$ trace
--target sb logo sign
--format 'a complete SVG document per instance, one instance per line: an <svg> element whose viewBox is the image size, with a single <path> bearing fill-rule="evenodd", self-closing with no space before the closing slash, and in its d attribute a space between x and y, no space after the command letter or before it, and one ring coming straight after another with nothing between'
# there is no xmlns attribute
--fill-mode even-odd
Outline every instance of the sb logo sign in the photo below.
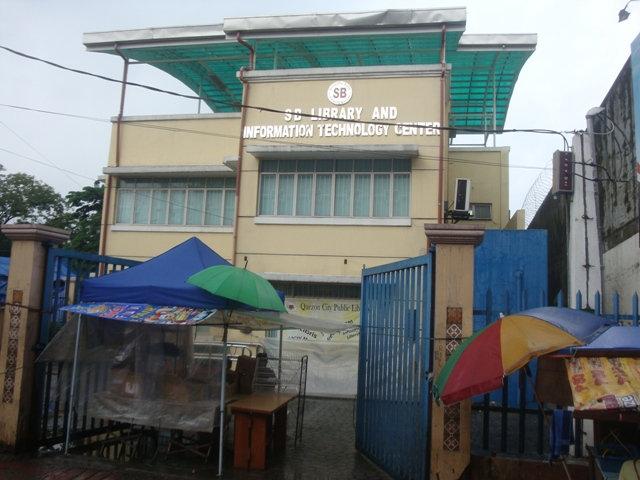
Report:
<svg viewBox="0 0 640 480"><path fill-rule="evenodd" d="M335 105L343 105L349 102L352 96L352 89L348 82L342 81L336 81L330 85L327 91L327 97L329 101Z"/></svg>

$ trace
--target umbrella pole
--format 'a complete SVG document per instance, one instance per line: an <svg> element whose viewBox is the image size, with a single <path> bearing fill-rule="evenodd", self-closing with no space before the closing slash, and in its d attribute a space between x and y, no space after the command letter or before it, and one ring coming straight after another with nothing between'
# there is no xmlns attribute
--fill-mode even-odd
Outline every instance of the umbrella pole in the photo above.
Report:
<svg viewBox="0 0 640 480"><path fill-rule="evenodd" d="M282 360L283 338L283 328L281 324L279 331L279 347L278 370L278 375L277 379L278 383L277 388L277 392L280 393L281 389L281 384L282 364Z"/></svg>
<svg viewBox="0 0 640 480"><path fill-rule="evenodd" d="M226 375L227 351L227 344L228 322L225 321L223 333L223 346L222 359L221 382L220 404L219 441L218 476L222 478L223 470L224 442L225 406Z"/></svg>
<svg viewBox="0 0 640 480"><path fill-rule="evenodd" d="M71 429L73 414L76 376L77 370L77 358L78 354L82 317L81 315L77 315L77 325L72 370L70 390L69 407L64 444L64 454L67 455L68 453Z"/></svg>

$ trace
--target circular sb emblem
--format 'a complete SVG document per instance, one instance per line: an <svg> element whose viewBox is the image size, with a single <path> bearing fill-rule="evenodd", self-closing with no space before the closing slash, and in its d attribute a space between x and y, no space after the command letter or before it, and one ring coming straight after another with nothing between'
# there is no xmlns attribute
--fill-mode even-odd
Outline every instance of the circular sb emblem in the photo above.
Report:
<svg viewBox="0 0 640 480"><path fill-rule="evenodd" d="M329 101L335 105L343 105L350 101L352 94L352 89L349 83L342 81L336 81L330 85L327 91L327 97Z"/></svg>

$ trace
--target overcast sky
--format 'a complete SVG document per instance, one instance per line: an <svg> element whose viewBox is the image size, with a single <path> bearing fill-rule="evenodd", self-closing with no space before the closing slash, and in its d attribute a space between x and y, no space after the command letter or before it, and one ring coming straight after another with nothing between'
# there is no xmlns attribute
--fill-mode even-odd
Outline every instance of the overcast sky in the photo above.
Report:
<svg viewBox="0 0 640 480"><path fill-rule="evenodd" d="M542 0L530 1L466 0L417 2L406 0L389 1L309 0L299 3L266 0L227 2L196 0L167 1L115 0L101 2L84 0L0 0L0 44L69 66L119 78L122 73L122 60L111 55L85 52L81 33L148 27L221 23L225 17L303 13L317 13L409 8L467 7L467 33L538 33L538 47L524 67L517 82L507 118L506 128L541 128L567 130L585 128L585 111L601 102L630 54L630 44L640 30L640 2L632 2L628 9L632 14L626 22L618 23L617 14L627 0ZM0 148L55 165L89 178L98 176L107 160L110 125L106 123L46 115L0 107ZM62 71L0 51L0 103L17 105L107 119L118 113L120 89L118 85ZM553 152L563 146L557 137L518 133L498 136L497 144L511 146L510 209L518 209L541 170L516 166L545 167ZM25 171L47 182L63 194L90 183L89 179L68 174L0 150L0 163L10 172ZM126 114L196 113L196 102L131 88L127 92ZM188 93L188 89L171 77L152 67L136 66L130 69L130 80Z"/></svg>

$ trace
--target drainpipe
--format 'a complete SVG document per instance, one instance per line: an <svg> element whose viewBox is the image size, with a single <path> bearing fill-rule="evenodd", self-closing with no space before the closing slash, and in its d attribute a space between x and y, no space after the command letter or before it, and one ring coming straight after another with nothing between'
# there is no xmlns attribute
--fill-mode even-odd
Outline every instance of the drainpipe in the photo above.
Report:
<svg viewBox="0 0 640 480"><path fill-rule="evenodd" d="M440 126L443 127L445 120L445 86L446 64L446 26L443 24L441 38L441 48L440 57L441 67L440 90ZM438 199L437 203L438 209L437 219L439 224L443 222L443 187L444 140L444 130L440 130L438 176Z"/></svg>
<svg viewBox="0 0 640 480"><path fill-rule="evenodd" d="M238 160L236 170L236 176L235 213L233 233L232 262L235 266L236 262L238 227L240 204L241 178L244 143L243 135L246 118L246 110L244 106L247 104L250 84L244 78L244 72L247 70L253 70L255 66L255 50L250 44L243 40L238 32L236 36L236 41L241 45L245 47L249 50L249 64L248 68L242 67L239 72L239 80L243 83L243 88L240 125L240 135L238 143Z"/></svg>
<svg viewBox="0 0 640 480"><path fill-rule="evenodd" d="M117 118L116 129L115 164L117 168L120 164L121 142L121 125L124 109L126 89L128 75L129 59L120 52L119 45L115 44L113 49L120 55L124 62L119 113ZM106 241L108 229L110 204L111 198L111 191L114 187L114 183L111 175L108 175L105 182L105 191L103 204L102 225L101 237L99 249L99 254L104 255L106 252Z"/></svg>

